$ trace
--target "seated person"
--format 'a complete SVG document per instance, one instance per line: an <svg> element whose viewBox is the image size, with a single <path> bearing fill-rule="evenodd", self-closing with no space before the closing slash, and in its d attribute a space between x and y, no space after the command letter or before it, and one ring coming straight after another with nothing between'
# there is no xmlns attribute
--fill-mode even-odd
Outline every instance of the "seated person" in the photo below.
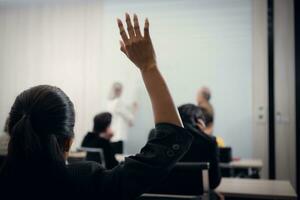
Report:
<svg viewBox="0 0 300 200"><path fill-rule="evenodd" d="M213 135L213 112L210 112L207 108L203 107L203 108L200 107L204 115L205 121L206 121L205 125L206 125L204 129L203 127L203 132L207 134L208 135ZM225 143L223 138L219 136L215 136L216 138L217 144L219 148L225 147Z"/></svg>
<svg viewBox="0 0 300 200"><path fill-rule="evenodd" d="M0 156L6 156L8 147L9 139L10 139L8 133L8 119L7 117L4 127L3 133L4 134L0 135Z"/></svg>
<svg viewBox="0 0 300 200"><path fill-rule="evenodd" d="M113 134L113 133L110 126L111 124L112 119L112 115L107 112L96 115L94 118L94 121L93 132L88 132L86 136L84 138L82 143L82 147L101 148L103 151L105 161L105 165L107 169L110 169L114 167L119 164L115 158L115 154L110 144L110 139L112 138ZM95 161L101 163L101 158L99 153L96 153L88 152L86 158L86 160L91 161Z"/></svg>
<svg viewBox="0 0 300 200"><path fill-rule="evenodd" d="M130 16L126 14L127 32L124 28L122 21L118 19L118 24L122 38L121 49L125 54L139 69L151 100L156 128L156 137L147 143L138 154L126 158L124 163L110 170L104 170L97 162L86 162L67 165L66 161L74 136L75 112L73 104L66 94L59 88L47 85L36 86L26 90L18 95L11 109L9 116L8 132L10 137L7 159L0 171L0 187L1 199L92 199L90 198L117 200L130 200L135 199L163 179L188 150L192 142L192 137L184 128L167 86L157 66L155 53L149 34L149 22L146 18L143 37L141 34L137 16L134 16L134 26L131 21ZM172 149L175 142L180 148ZM165 152L173 152L168 154Z"/></svg>
<svg viewBox="0 0 300 200"><path fill-rule="evenodd" d="M203 128L205 127L205 120L204 115L200 107L192 104L186 104L179 107L179 112L183 122L185 128L189 133L193 135L194 139L192 145L188 151L180 161L181 162L210 162L209 177L210 187L213 189L217 187L221 181L221 177L219 165L219 155L218 148L215 137L208 135L203 132Z"/></svg>
<svg viewBox="0 0 300 200"><path fill-rule="evenodd" d="M211 103L211 92L209 88L207 87L203 87L198 91L197 96L197 105L201 108L204 115L205 116L206 124L205 128L203 128L203 132L204 132L207 134L211 135L213 131L214 119L214 111L213 107Z"/></svg>
<svg viewBox="0 0 300 200"><path fill-rule="evenodd" d="M202 87L198 92L197 97L197 103L198 105L201 109L204 115L205 121L206 121L205 126L202 130L205 133L209 135L213 135L214 119L214 111L213 107L211 103L211 93L210 89L206 87ZM216 136L215 135L218 146L219 147L225 147L224 139L219 136Z"/></svg>

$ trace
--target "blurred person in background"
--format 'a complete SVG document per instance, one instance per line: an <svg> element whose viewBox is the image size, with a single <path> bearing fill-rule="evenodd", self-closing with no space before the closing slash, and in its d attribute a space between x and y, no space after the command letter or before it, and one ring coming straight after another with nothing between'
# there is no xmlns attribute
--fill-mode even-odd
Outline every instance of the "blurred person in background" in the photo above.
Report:
<svg viewBox="0 0 300 200"><path fill-rule="evenodd" d="M7 153L8 145L10 137L9 138L8 131L8 124L9 120L7 117L4 127L3 134L0 135L0 156L5 156Z"/></svg>
<svg viewBox="0 0 300 200"><path fill-rule="evenodd" d="M196 101L197 101L197 105L201 108L205 118L206 123L206 127L204 129L203 127L203 132L209 135L211 135L213 134L214 124L214 109L210 101L211 99L211 90L207 87L204 87L200 88L197 94ZM221 136L216 136L216 140L219 147L224 147L225 145L223 138L219 137Z"/></svg>
<svg viewBox="0 0 300 200"><path fill-rule="evenodd" d="M197 94L197 99L196 97L197 104L202 110L205 116L206 124L206 128L205 126L204 132L210 135L211 135L213 131L214 115L214 110L212 105L210 101L211 99L211 92L209 88L207 87L203 87L201 88L200 88Z"/></svg>
<svg viewBox="0 0 300 200"><path fill-rule="evenodd" d="M110 93L108 105L108 110L112 115L113 120L112 121L111 127L114 133L114 135L112 139L112 145L116 152L117 153L123 153L123 146L125 141L127 141L128 137L128 130L134 123L135 113L137 112L138 106L136 102L135 102L130 106L126 105L122 100L123 86L120 82L115 82L112 86Z"/></svg>
<svg viewBox="0 0 300 200"><path fill-rule="evenodd" d="M221 176L219 164L219 151L215 137L211 135L204 133L205 128L206 124L204 113L200 107L193 104L183 104L178 109L185 128L194 138L192 145L188 151L180 161L181 162L209 162L210 165L209 170L209 180L210 188L214 189L219 185L221 180Z"/></svg>
<svg viewBox="0 0 300 200"><path fill-rule="evenodd" d="M106 112L105 113L101 113L95 116L93 122L94 120L93 130L92 132L88 132L84 138L82 143L82 147L99 148L103 150L105 165L107 169L111 169L119 164L115 158L115 153L111 146L110 141L110 140L113 136L113 132L111 128L112 115L110 113ZM99 153L89 152L88 151L86 158L86 160L91 161L93 161L101 163L101 158Z"/></svg>

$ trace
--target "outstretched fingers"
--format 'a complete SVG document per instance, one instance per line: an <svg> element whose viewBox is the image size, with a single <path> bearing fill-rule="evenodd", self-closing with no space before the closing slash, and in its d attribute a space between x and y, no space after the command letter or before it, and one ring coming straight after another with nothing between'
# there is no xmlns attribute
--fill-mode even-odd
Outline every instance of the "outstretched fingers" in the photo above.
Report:
<svg viewBox="0 0 300 200"><path fill-rule="evenodd" d="M144 38L149 39L150 39L149 28L149 21L147 17L145 21L144 32Z"/></svg>
<svg viewBox="0 0 300 200"><path fill-rule="evenodd" d="M123 25L122 21L119 19L117 19L117 21L121 37L125 45L129 43L129 40Z"/></svg>
<svg viewBox="0 0 300 200"><path fill-rule="evenodd" d="M123 25L122 21L119 19L117 19L118 25L120 32L120 34L125 45L125 46L129 44L133 41L145 38L146 39L150 39L149 28L149 22L148 18L145 19L144 32L144 38L142 35L140 29L138 18L136 14L134 14L133 19L133 21L134 25L132 25L131 19L128 13L125 14L128 34L126 32Z"/></svg>
<svg viewBox="0 0 300 200"><path fill-rule="evenodd" d="M125 14L126 20L127 28L129 36L130 39L134 39L135 37L134 29L133 28L130 17L128 13Z"/></svg>
<svg viewBox="0 0 300 200"><path fill-rule="evenodd" d="M133 17L134 24L134 28L135 34L137 39L141 39L142 37L140 29L139 24L138 18L136 14L134 14L134 19Z"/></svg>

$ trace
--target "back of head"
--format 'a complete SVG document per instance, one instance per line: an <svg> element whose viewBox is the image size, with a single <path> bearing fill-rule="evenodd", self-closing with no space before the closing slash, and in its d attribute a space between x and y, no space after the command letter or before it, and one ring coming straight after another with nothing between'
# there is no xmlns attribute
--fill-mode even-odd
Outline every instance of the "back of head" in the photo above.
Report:
<svg viewBox="0 0 300 200"><path fill-rule="evenodd" d="M123 85L119 82L114 82L111 89L109 96L109 99L114 99L120 97L122 93L123 89Z"/></svg>
<svg viewBox="0 0 300 200"><path fill-rule="evenodd" d="M208 101L210 101L211 97L211 92L209 88L207 87L203 87L202 89L201 87L201 92L203 97Z"/></svg>
<svg viewBox="0 0 300 200"><path fill-rule="evenodd" d="M178 107L178 108L180 116L184 124L189 124L195 127L197 127L198 120L203 120L203 122L205 122L205 118L201 108L200 107L193 104L185 104Z"/></svg>
<svg viewBox="0 0 300 200"><path fill-rule="evenodd" d="M197 96L197 103L198 105L205 104L209 102L211 98L211 92L209 88L207 87L201 87L203 88L199 89Z"/></svg>
<svg viewBox="0 0 300 200"><path fill-rule="evenodd" d="M96 133L101 133L105 131L110 125L112 120L112 115L108 112L104 112L99 114L94 117L94 121L93 132Z"/></svg>
<svg viewBox="0 0 300 200"><path fill-rule="evenodd" d="M50 177L54 175L58 175L65 169L64 152L69 150L65 148L65 143L73 137L73 130L75 119L74 109L72 103L63 91L56 87L44 85L40 85L26 90L18 95L12 107L9 115L8 132L11 138L9 143L7 159L6 163L0 173L1 176L16 179L21 179L21 176L28 176L31 178L45 178L44 175Z"/></svg>

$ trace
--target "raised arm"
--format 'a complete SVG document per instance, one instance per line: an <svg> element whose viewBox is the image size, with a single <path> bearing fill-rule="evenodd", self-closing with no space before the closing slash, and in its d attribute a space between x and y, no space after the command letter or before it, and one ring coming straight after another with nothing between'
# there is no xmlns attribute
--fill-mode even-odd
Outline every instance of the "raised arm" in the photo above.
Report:
<svg viewBox="0 0 300 200"><path fill-rule="evenodd" d="M154 115L155 123L163 123L161 122L170 123L182 127L182 123L169 91L167 85L162 76L159 70L157 65L155 52L152 43L149 32L149 23L148 19L145 20L144 35L142 36L139 25L138 19L135 14L133 20L134 24L133 26L129 15L126 12L126 21L128 33L127 35L122 22L119 18L117 21L122 39L120 42L122 52L139 68L143 78L146 87L151 100Z"/></svg>
<svg viewBox="0 0 300 200"><path fill-rule="evenodd" d="M129 200L134 199L154 186L161 180L168 175L169 172L188 150L192 142L192 137L182 126L181 120L174 105L166 84L158 70L156 63L154 50L149 35L149 23L146 19L144 37L140 33L137 16L134 16L134 28L131 24L130 17L126 13L126 18L128 29L128 36L125 31L122 22L118 18L118 23L122 38L121 49L134 64L139 67L152 102L156 125L154 131L154 137L148 141L138 154L131 156L125 158L125 162L111 170L107 171L96 170L92 176L94 181L88 186L92 194L101 194L101 198L108 199Z"/></svg>

